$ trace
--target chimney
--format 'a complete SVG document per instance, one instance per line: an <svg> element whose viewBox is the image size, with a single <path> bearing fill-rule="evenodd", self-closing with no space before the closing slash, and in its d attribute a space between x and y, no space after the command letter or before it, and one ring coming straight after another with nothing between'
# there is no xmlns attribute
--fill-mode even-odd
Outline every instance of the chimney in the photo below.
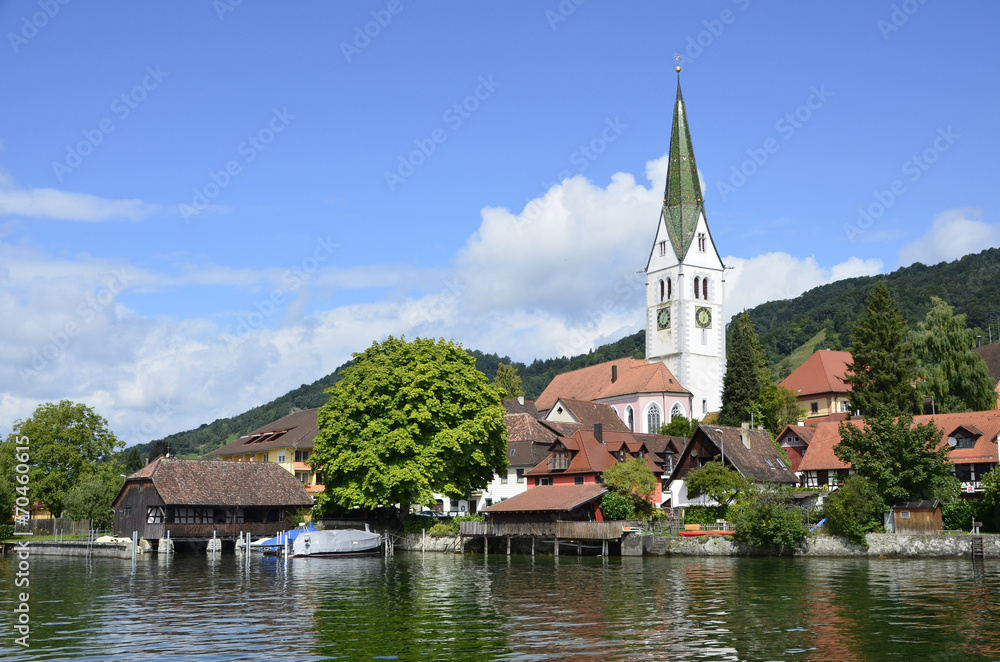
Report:
<svg viewBox="0 0 1000 662"><path fill-rule="evenodd" d="M611 378L611 382L614 383L617 381L617 368L616 364L611 366L612 371Z"/></svg>
<svg viewBox="0 0 1000 662"><path fill-rule="evenodd" d="M602 423L594 423L594 435L597 441L603 444L604 443L603 436L603 427Z"/></svg>
<svg viewBox="0 0 1000 662"><path fill-rule="evenodd" d="M523 406L524 404L524 396L522 395L520 396L518 396L517 400L519 404L519 405Z"/></svg>
<svg viewBox="0 0 1000 662"><path fill-rule="evenodd" d="M741 440L744 446L749 450L751 447L750 443L749 430L749 424L745 422L741 424Z"/></svg>

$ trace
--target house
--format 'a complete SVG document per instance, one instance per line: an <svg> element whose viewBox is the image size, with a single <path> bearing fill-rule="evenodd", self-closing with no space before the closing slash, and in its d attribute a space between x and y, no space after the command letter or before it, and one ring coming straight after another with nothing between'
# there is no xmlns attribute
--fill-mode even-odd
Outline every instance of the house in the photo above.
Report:
<svg viewBox="0 0 1000 662"><path fill-rule="evenodd" d="M294 412L247 434L207 454L206 458L230 461L275 463L296 477L310 493L315 494L324 490L322 472L314 470L307 462L313 451L315 438L319 433L317 419L318 409L314 408Z"/></svg>
<svg viewBox="0 0 1000 662"><path fill-rule="evenodd" d="M600 499L607 490L602 484L591 483L582 485L566 484L540 486L499 503L494 504L483 511L490 516L490 522L499 522L524 524L553 523L560 521L602 521L599 505ZM549 532L539 527L539 534Z"/></svg>
<svg viewBox="0 0 1000 662"><path fill-rule="evenodd" d="M505 471L498 476L481 492L473 495L477 500L477 510L481 511L496 503L509 499L525 491L527 486L524 474L544 459L549 453L548 449L557 437L557 433L529 413L509 413L503 417L508 434L508 465ZM442 499L439 507L443 510L444 504Z"/></svg>
<svg viewBox="0 0 1000 662"><path fill-rule="evenodd" d="M1000 462L998 443L1000 436L1000 410L914 416L914 425L932 422L942 431L941 443L949 447L949 458L954 465L956 476L961 483L963 491L970 494L982 492L980 479ZM818 425L808 446L808 452L803 458L799 466L802 484L806 487L817 487L836 484L848 476L851 466L835 456L834 449L840 441L839 424L834 422L825 422ZM863 420L857 419L849 423L858 426L863 425Z"/></svg>
<svg viewBox="0 0 1000 662"><path fill-rule="evenodd" d="M850 385L846 380L849 365L853 363L851 352L822 349L816 351L800 366L779 384L795 393L799 406L806 410L806 420L815 422L829 418L841 420L850 416Z"/></svg>
<svg viewBox="0 0 1000 662"><path fill-rule="evenodd" d="M135 530L145 540L158 540L168 536L177 541L211 539L214 531L217 537L231 540L248 531L255 537L289 529L286 516L298 509L312 507L312 498L293 475L275 463L208 460L189 460L161 457L129 476L113 502L115 535L130 537Z"/></svg>
<svg viewBox="0 0 1000 662"><path fill-rule="evenodd" d="M650 363L639 359L625 358L598 364L558 375L550 383L535 402L539 412L547 418L555 411L556 421L563 415L558 412L557 401L587 401L609 405L630 432L655 433L675 415L691 417L691 392L678 381L663 362Z"/></svg>
<svg viewBox="0 0 1000 662"><path fill-rule="evenodd" d="M809 443L815 431L815 427L811 426L797 425L788 425L778 435L776 441L785 452L788 458L792 472L798 472L802 460L808 448Z"/></svg>
<svg viewBox="0 0 1000 662"><path fill-rule="evenodd" d="M599 423L589 430L581 430L568 437L560 436L550 445L548 454L545 459L525 474L528 491L537 486L552 485L603 485L603 473L617 463L633 458L641 458L657 478L657 484L652 503L659 504L663 499L659 480L662 472L646 445L627 432L607 431Z"/></svg>
<svg viewBox="0 0 1000 662"><path fill-rule="evenodd" d="M701 467L718 457L724 464L757 483L767 482L788 485L798 484L798 478L791 470L779 453L766 430L757 429L699 425L676 461L673 472L669 478L670 503L672 507L684 507L692 504L687 495L685 479L690 471ZM707 497L701 497L695 504L708 503Z"/></svg>
<svg viewBox="0 0 1000 662"><path fill-rule="evenodd" d="M571 398L559 397L542 419L547 422L570 423L579 425L583 428L593 428L594 423L600 423L605 431L615 431L628 432L629 430L624 421L618 417L616 410L607 404Z"/></svg>
<svg viewBox="0 0 1000 662"><path fill-rule="evenodd" d="M529 400L525 401L525 397L521 396L516 399L504 399L502 402L507 414L525 413L530 415L535 418L541 418L536 407L535 401Z"/></svg>

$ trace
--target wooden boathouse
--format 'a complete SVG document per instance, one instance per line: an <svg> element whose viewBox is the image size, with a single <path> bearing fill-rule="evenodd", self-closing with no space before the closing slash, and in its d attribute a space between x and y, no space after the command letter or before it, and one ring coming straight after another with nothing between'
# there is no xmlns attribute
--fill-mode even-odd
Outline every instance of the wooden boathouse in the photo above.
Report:
<svg viewBox="0 0 1000 662"><path fill-rule="evenodd" d="M593 484L579 485L541 485L483 510L488 518L486 522L461 522L460 529L463 544L466 537L483 539L484 552L488 552L491 539L505 542L507 554L511 553L513 540L526 549L528 543L533 556L539 547L552 545L554 555L558 556L561 548L568 546L581 555L584 548L600 548L600 555L608 555L611 543L617 543L634 523L623 521L603 521L599 506L600 499L607 490L604 484Z"/></svg>
<svg viewBox="0 0 1000 662"><path fill-rule="evenodd" d="M286 515L300 508L313 506L313 500L300 481L278 464L259 462L235 462L212 460L189 460L161 457L129 476L113 502L115 535L130 537L135 530L140 537L151 542L166 538L179 542L206 541L215 537L225 540L234 540L248 532L255 537L270 535L291 528Z"/></svg>

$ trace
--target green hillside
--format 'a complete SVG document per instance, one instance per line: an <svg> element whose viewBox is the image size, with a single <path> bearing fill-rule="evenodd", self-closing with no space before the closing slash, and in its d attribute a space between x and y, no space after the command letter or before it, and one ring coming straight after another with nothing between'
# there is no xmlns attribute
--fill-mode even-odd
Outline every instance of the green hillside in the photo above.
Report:
<svg viewBox="0 0 1000 662"><path fill-rule="evenodd" d="M885 281L911 327L923 320L930 307L931 296L938 296L956 308L954 312L967 314L967 325L982 335L984 344L989 341L991 329L994 341L998 338L998 324L1000 320L1000 290L996 287L1000 275L1000 249L993 248L950 262L929 266L918 263L883 276L851 278L815 288L794 299L766 303L747 311L754 323L771 366L775 368L779 380L795 368L790 363L780 364L783 359L824 331L823 341L813 348L850 349L850 330L863 313L865 300L872 286L880 279Z"/></svg>
<svg viewBox="0 0 1000 662"><path fill-rule="evenodd" d="M1000 249L990 249L952 262L929 266L918 263L885 276L853 278L815 288L794 299L766 303L747 311L754 323L776 378L781 380L819 348L849 349L851 328L864 311L864 303L870 289L878 279L884 279L911 326L923 319L929 309L931 296L941 297L955 307L956 313L968 314L967 324L983 336L983 343L988 342L991 328L994 339L1000 338L1000 289L996 285L1000 276ZM169 442L171 453L202 455L226 442L299 409L318 407L328 400L324 390L337 382L347 363L311 384L302 386L270 402L233 417L222 419L138 447L144 455L156 443ZM519 372L527 398L536 399L555 375L613 359L644 356L645 331L640 331L584 354L569 358L537 359L530 364L514 363ZM511 363L509 358L470 349L478 368L493 380L499 363Z"/></svg>

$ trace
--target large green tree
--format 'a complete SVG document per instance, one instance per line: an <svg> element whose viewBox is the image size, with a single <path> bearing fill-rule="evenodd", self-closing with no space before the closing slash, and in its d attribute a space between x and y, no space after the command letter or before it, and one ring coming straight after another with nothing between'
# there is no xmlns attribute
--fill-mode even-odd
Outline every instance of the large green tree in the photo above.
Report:
<svg viewBox="0 0 1000 662"><path fill-rule="evenodd" d="M704 494L722 506L727 506L745 494L753 489L753 481L743 476L737 471L729 467L724 466L721 461L712 460L700 468L689 471L685 478L685 483L689 500Z"/></svg>
<svg viewBox="0 0 1000 662"><path fill-rule="evenodd" d="M722 425L739 426L743 422L750 422L752 416L760 413L760 401L763 383L762 374L767 372L766 363L753 324L745 310L737 318L730 331L727 346L726 371L723 384L722 405L719 421Z"/></svg>
<svg viewBox="0 0 1000 662"><path fill-rule="evenodd" d="M839 426L841 441L834 448L835 455L843 461L850 463L854 472L872 481L885 509L898 502L936 497L947 481L952 471L947 446L942 443L942 432L932 422L914 426L912 414L898 414L885 405L879 405L874 414L865 418L862 428L844 420Z"/></svg>
<svg viewBox="0 0 1000 662"><path fill-rule="evenodd" d="M851 386L851 409L866 415L872 414L880 407L888 408L892 413L912 414L917 410L918 396L914 384L918 376L912 346L908 339L908 328L896 303L884 282L879 281L866 300L864 315L852 330L852 359L847 380Z"/></svg>
<svg viewBox="0 0 1000 662"><path fill-rule="evenodd" d="M471 490L483 488L498 473L506 470L507 440L503 406L498 391L475 366L474 359L453 341L420 339L409 342L391 337L354 356L354 365L344 370L340 381L328 391L330 399L318 412L319 431L310 463L324 472L325 488L317 503L321 512L336 508L391 506L399 503L403 515L412 503L430 504L436 492L455 499L467 498Z"/></svg>
<svg viewBox="0 0 1000 662"><path fill-rule="evenodd" d="M648 517L653 511L652 497L657 485L657 480L655 475L642 458L631 458L627 461L617 463L603 472L603 480L609 490L632 501L632 512L641 517Z"/></svg>
<svg viewBox="0 0 1000 662"><path fill-rule="evenodd" d="M64 400L57 403L46 403L38 406L30 418L16 421L9 436L0 446L0 470L6 475L13 475L15 447L25 444L25 437L30 450L28 481L31 501L44 502L55 517L62 516L65 496L75 485L94 475L117 476L120 471L116 456L123 445L108 428L106 420L84 404Z"/></svg>
<svg viewBox="0 0 1000 662"><path fill-rule="evenodd" d="M922 380L918 385L918 391L926 397L932 397L936 411L952 413L989 410L995 408L997 396L985 362L973 350L976 345L976 333L965 326L966 314L955 315L953 307L939 297L931 297L931 309L924 320L911 335L915 355L920 363L919 370Z"/></svg>
<svg viewBox="0 0 1000 662"><path fill-rule="evenodd" d="M734 525L734 537L745 544L756 547L777 548L779 554L791 549L807 535L801 509L794 505L791 488L778 486L773 484L766 484L745 494L728 510L727 517Z"/></svg>
<svg viewBox="0 0 1000 662"><path fill-rule="evenodd" d="M74 520L90 519L92 528L101 529L108 529L112 528L114 515L112 504L122 484L122 480L119 476L102 473L89 476L72 487L67 493L64 500L64 514Z"/></svg>
<svg viewBox="0 0 1000 662"><path fill-rule="evenodd" d="M524 394L521 378L516 367L511 364L498 363L497 373L494 382L500 391L503 399L516 399Z"/></svg>
<svg viewBox="0 0 1000 662"><path fill-rule="evenodd" d="M833 534L846 537L852 544L866 545L866 533L880 529L883 525L882 513L887 509L875 484L867 478L859 474L853 474L846 479L840 488L830 494L824 502L824 510L828 527Z"/></svg>

